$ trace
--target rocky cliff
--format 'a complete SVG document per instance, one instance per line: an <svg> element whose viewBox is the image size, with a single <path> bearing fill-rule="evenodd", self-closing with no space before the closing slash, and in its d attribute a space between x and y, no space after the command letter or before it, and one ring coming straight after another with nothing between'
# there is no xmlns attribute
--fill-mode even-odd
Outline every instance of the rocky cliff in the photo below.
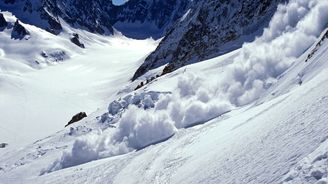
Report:
<svg viewBox="0 0 328 184"><path fill-rule="evenodd" d="M178 25L168 31L167 35L161 42L158 48L151 54L147 58L134 75L133 80L150 70L166 64L162 74L168 73L186 65L204 60L223 54L240 47L245 42L253 40L256 36L261 34L263 27L267 25L271 17L274 13L279 3L285 2L283 0L209 0L205 1L195 1L190 10L182 18Z"/></svg>

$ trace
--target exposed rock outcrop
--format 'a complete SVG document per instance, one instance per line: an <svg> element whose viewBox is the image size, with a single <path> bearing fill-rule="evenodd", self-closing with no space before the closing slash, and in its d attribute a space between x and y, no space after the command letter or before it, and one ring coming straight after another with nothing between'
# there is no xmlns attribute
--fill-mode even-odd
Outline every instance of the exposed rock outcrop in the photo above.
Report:
<svg viewBox="0 0 328 184"><path fill-rule="evenodd" d="M85 48L85 45L82 43L81 42L78 34L76 33L75 32L72 36L72 38L70 39L72 43L73 43L78 46L82 48Z"/></svg>
<svg viewBox="0 0 328 184"><path fill-rule="evenodd" d="M6 27L7 27L8 24L2 13L0 13L0 29Z"/></svg>
<svg viewBox="0 0 328 184"><path fill-rule="evenodd" d="M11 36L12 39L23 39L25 36L30 35L29 31L22 25L20 24L19 20L16 20L16 21L13 28Z"/></svg>
<svg viewBox="0 0 328 184"><path fill-rule="evenodd" d="M81 112L73 116L71 120L69 121L67 125L64 126L66 127L70 125L83 119L88 116L86 114L85 112Z"/></svg>
<svg viewBox="0 0 328 184"><path fill-rule="evenodd" d="M252 41L257 35L261 34L261 30L269 23L271 17L274 13L279 3L286 1L284 0L256 0L252 1L238 0L210 0L206 1L195 1L188 15L185 15L185 19L169 31L165 38L161 42L156 50L147 57L145 61L136 72L133 77L133 80L144 74L148 71L163 65L167 65L162 74L166 74L186 65L215 57L223 54L240 47L246 41Z"/></svg>
<svg viewBox="0 0 328 184"><path fill-rule="evenodd" d="M6 148L8 145L8 143L0 143L0 148Z"/></svg>

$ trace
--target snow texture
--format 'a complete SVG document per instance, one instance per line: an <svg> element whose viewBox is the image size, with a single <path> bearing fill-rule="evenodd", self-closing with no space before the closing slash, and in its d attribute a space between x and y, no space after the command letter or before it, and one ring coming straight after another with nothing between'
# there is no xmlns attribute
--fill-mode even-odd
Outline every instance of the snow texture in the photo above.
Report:
<svg viewBox="0 0 328 184"><path fill-rule="evenodd" d="M299 184L308 183L323 184L327 184L328 182L328 140L327 142L328 137L327 137L318 148L301 161L293 168L291 170L285 177L283 184Z"/></svg>

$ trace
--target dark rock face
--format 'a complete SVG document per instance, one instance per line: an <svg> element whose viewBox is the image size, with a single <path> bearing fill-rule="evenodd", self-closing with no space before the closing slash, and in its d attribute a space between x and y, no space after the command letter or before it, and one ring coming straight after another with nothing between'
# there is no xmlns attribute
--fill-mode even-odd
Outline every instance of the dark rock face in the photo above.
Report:
<svg viewBox="0 0 328 184"><path fill-rule="evenodd" d="M12 39L23 39L25 36L30 35L29 31L25 30L27 29L21 25L18 20L17 20L14 25L11 36Z"/></svg>
<svg viewBox="0 0 328 184"><path fill-rule="evenodd" d="M18 19L25 23L31 24L46 30L52 33L57 34L62 30L62 27L59 20L58 16L56 15L57 9L53 6L54 4L47 0L31 1L33 0L5 0L4 2L0 2L0 9L4 11L9 11L13 13ZM52 10L53 7L53 12L47 10Z"/></svg>
<svg viewBox="0 0 328 184"><path fill-rule="evenodd" d="M328 39L328 30L327 30L320 40L316 45L314 49L309 53L305 61L305 62L309 62L307 61L309 60L314 56L321 46L323 42L327 39Z"/></svg>
<svg viewBox="0 0 328 184"><path fill-rule="evenodd" d="M15 0L5 0L3 1L7 4L14 4L15 2Z"/></svg>
<svg viewBox="0 0 328 184"><path fill-rule="evenodd" d="M191 4L190 0L167 0L163 1L145 0L130 0L122 6L116 7L115 10L114 16L116 16L114 23L114 28L120 31L125 35L133 38L142 39L150 37L157 38L164 36L167 30L174 25L175 21L179 19L187 10Z"/></svg>
<svg viewBox="0 0 328 184"><path fill-rule="evenodd" d="M2 13L0 13L0 29L6 27L7 27L8 24Z"/></svg>
<svg viewBox="0 0 328 184"><path fill-rule="evenodd" d="M208 0L206 1L196 1L187 17L181 22L169 31L165 38L161 42L156 50L146 58L145 62L140 67L133 76L133 80L150 70L167 64L162 74L166 74L186 65L215 57L241 47L244 42L253 40L257 35L262 34L258 30L268 24L279 3L286 1L284 0Z"/></svg>
<svg viewBox="0 0 328 184"><path fill-rule="evenodd" d="M78 46L82 48L86 48L85 47L83 43L82 44L79 38L79 35L75 33L74 33L72 38L70 39L72 43L73 43Z"/></svg>
<svg viewBox="0 0 328 184"><path fill-rule="evenodd" d="M190 2L190 0L168 0L164 1L144 0L131 0L121 6L114 6L111 0L41 0L37 1L29 0L5 0L4 2L0 2L0 9L11 11L18 18L25 23L31 24L44 29L52 33L57 34L62 30L62 26L60 22L60 17L73 27L85 29L93 33L106 34L108 35L113 33L113 26L127 36L134 38L146 38L150 37L159 38L165 34L166 28L171 27L178 18L182 16L187 9Z"/></svg>
<svg viewBox="0 0 328 184"><path fill-rule="evenodd" d="M64 19L68 23L73 27L77 27L88 30L88 31L101 34L109 34L113 33L111 17L109 12L113 7L112 2L107 0L78 0L80 1L68 0L57 1L51 0L43 0L44 4L43 7L48 7L53 14Z"/></svg>
<svg viewBox="0 0 328 184"><path fill-rule="evenodd" d="M81 112L73 116L71 120L69 121L67 125L65 125L65 127L69 126L69 125L79 121L88 116L86 114L85 112Z"/></svg>

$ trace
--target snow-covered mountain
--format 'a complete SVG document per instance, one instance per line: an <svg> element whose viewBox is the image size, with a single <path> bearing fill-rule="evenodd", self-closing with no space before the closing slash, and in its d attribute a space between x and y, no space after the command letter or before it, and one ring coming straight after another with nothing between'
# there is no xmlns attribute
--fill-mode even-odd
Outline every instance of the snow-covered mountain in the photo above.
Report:
<svg viewBox="0 0 328 184"><path fill-rule="evenodd" d="M0 63L0 184L33 183L123 183L170 183L277 184L328 184L328 178L328 61L328 0L251 1L190 1L190 6L170 29L163 40L135 40L118 33L111 35L94 34L59 18L63 30L57 36L18 19L9 10L0 15ZM31 63L40 49L48 48L44 54L50 59L54 50L64 50L67 56L66 61L36 70L21 62ZM177 54L177 62L157 59L159 63L150 64L135 81L130 81L132 75L142 63L146 63L161 50L162 58L170 58L169 53L185 53L185 60ZM64 128L73 115L79 112L86 112L87 117ZM70 41L73 35L87 47L83 49ZM55 63L43 58L41 64L48 62ZM226 15L231 19L225 19L217 15Z"/></svg>
<svg viewBox="0 0 328 184"><path fill-rule="evenodd" d="M63 0L59 1L55 0L7 0L0 2L0 9L3 11L10 11L23 22L34 25L38 27L46 30L52 33L57 34L63 30L62 23L64 21L73 27L78 28L85 29L93 33L106 34L106 35L113 34L113 27L127 36L142 39L151 37L156 38L161 38L165 33L166 29L174 24L175 20L182 16L187 9L190 3L190 0L182 0L176 1L172 0L166 1L140 0L131 0L121 6L114 6L111 0L100 0L96 1L84 0L74 1L76 0Z"/></svg>
<svg viewBox="0 0 328 184"><path fill-rule="evenodd" d="M133 80L150 70L168 64L161 73L165 74L173 71L183 66L218 56L238 48L245 42L254 40L255 36L260 35L264 27L268 25L270 19L276 10L278 4L286 1L282 0L256 0L252 1L236 0L224 0L220 1L214 0L198 1L194 3L180 21L178 26L173 27L162 41L157 49L151 54L147 58L143 64L134 75Z"/></svg>
<svg viewBox="0 0 328 184"><path fill-rule="evenodd" d="M192 0L167 0L163 1L155 0L130 0L122 6L116 7L115 11L119 12L111 16L115 17L113 27L119 31L124 35L131 38L136 38L138 39L152 37L156 39L160 38L166 35L167 30L174 26L176 21L185 14L192 3Z"/></svg>
<svg viewBox="0 0 328 184"><path fill-rule="evenodd" d="M168 28L173 26L178 18L181 17L190 5L191 1L187 0L175 1L132 0L120 6L114 6L111 0L91 1L79 1L65 0L61 1L51 0L8 0L0 2L0 11L1 27L0 31L1 37L0 48L7 57L6 58L17 60L34 68L42 68L47 65L51 65L66 60L75 54L79 54L84 51L76 47L84 48L95 42L94 37L89 33L94 33L100 35L107 35L122 34L132 38L141 39L152 37L157 39L163 36ZM29 49L23 50L19 50L21 47Z"/></svg>

